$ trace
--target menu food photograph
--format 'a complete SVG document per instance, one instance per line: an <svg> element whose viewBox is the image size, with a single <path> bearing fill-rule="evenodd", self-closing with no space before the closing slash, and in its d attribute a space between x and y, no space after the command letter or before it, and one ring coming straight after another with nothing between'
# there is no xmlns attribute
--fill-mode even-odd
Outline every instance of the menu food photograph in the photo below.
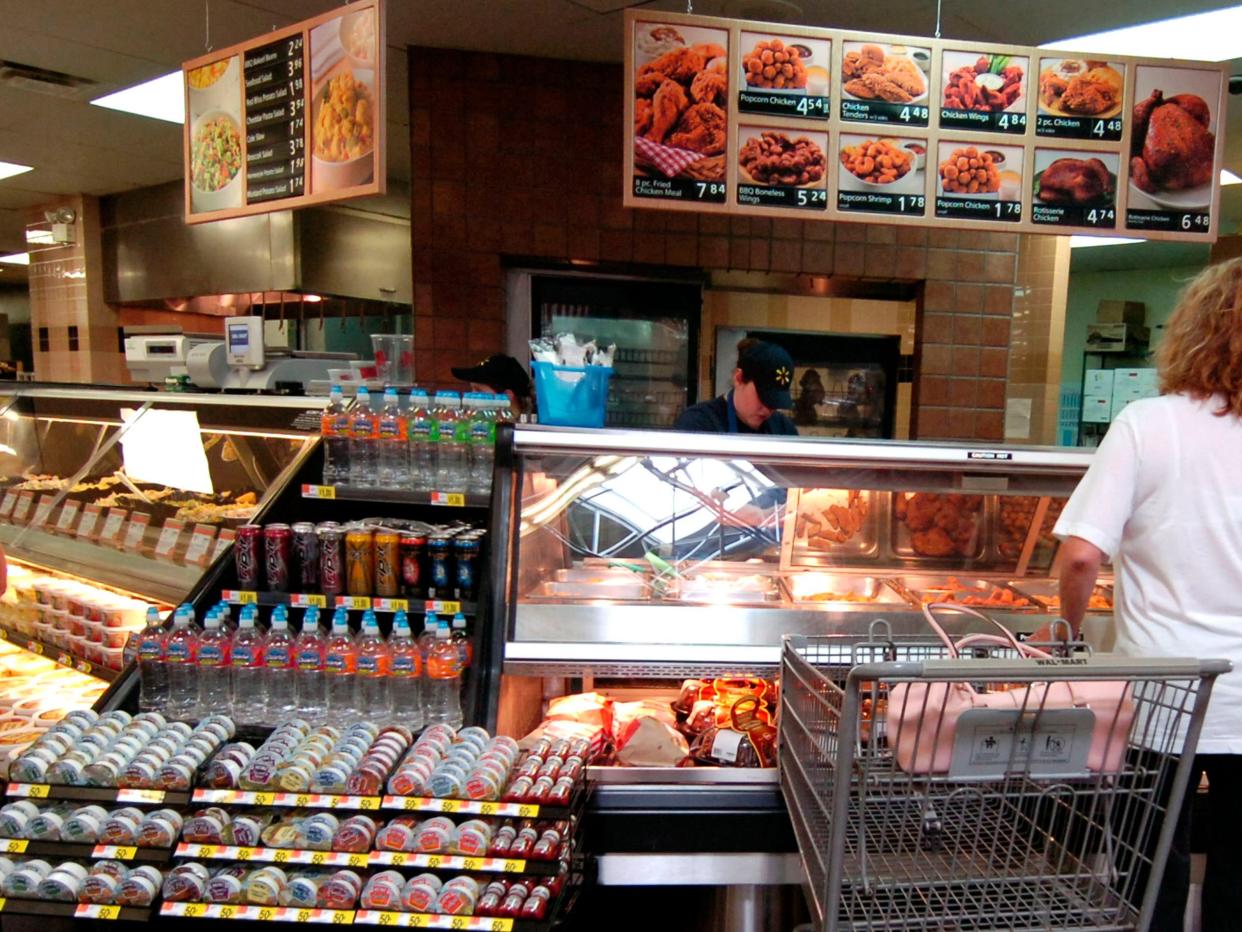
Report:
<svg viewBox="0 0 1242 932"><path fill-rule="evenodd" d="M921 216L925 211L926 173L928 147L927 138L903 138L856 134L841 134L838 161L838 184L837 205L839 210L905 214Z"/></svg>
<svg viewBox="0 0 1242 932"><path fill-rule="evenodd" d="M379 109L376 64L379 58L377 11L373 6L351 9L313 28L310 33L310 56L312 89L311 110L311 193L361 186L373 182L376 172L376 138Z"/></svg>
<svg viewBox="0 0 1242 932"><path fill-rule="evenodd" d="M1026 128L1027 86L1030 58L1011 54L945 51L942 58L943 77L940 116L942 126L950 128L979 129L1002 132L1024 133Z"/></svg>
<svg viewBox="0 0 1242 932"><path fill-rule="evenodd" d="M634 36L634 167L633 190L634 196L721 203L725 201L728 141L728 34L727 30L636 21Z"/></svg>
<svg viewBox="0 0 1242 932"><path fill-rule="evenodd" d="M810 132L742 124L739 128L738 183L738 203L744 205L783 207L822 210L827 208L827 167L828 135L826 131Z"/></svg>
<svg viewBox="0 0 1242 932"><path fill-rule="evenodd" d="M1022 219L1021 199L1024 149L1017 146L1001 146L986 142L961 142L941 140L939 144L936 216L1016 223Z"/></svg>
<svg viewBox="0 0 1242 932"><path fill-rule="evenodd" d="M841 118L853 121L927 126L930 76L931 48L869 42L847 41L842 44L841 92L842 96Z"/></svg>
<svg viewBox="0 0 1242 932"><path fill-rule="evenodd" d="M189 133L190 200L193 211L209 211L242 206L245 191L243 169L241 73L240 56L234 55L191 69L186 75Z"/></svg>
<svg viewBox="0 0 1242 932"><path fill-rule="evenodd" d="M827 119L829 115L829 63L832 45L828 40L776 35L743 31L740 36L741 50L738 95L738 107L740 112Z"/></svg>
<svg viewBox="0 0 1242 932"><path fill-rule="evenodd" d="M1124 63L1082 58L1045 58L1040 60L1038 94L1037 135L1119 141L1122 133L1126 67Z"/></svg>
<svg viewBox="0 0 1242 932"><path fill-rule="evenodd" d="M1120 169L1120 156L1115 152L1083 151L1037 148L1035 152L1032 197L1032 223L1049 225L1095 227L1110 229L1116 226L1116 202Z"/></svg>
<svg viewBox="0 0 1242 932"><path fill-rule="evenodd" d="M1219 71L1138 65L1136 71L1129 158L1129 186L1127 208L1127 226L1133 229L1207 230L1217 170L1215 162L1222 75Z"/></svg>

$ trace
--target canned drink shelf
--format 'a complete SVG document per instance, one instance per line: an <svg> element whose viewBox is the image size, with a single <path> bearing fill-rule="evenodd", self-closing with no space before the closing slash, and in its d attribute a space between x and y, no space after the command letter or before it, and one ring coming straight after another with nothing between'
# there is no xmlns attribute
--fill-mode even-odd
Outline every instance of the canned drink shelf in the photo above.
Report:
<svg viewBox="0 0 1242 932"><path fill-rule="evenodd" d="M467 493L432 491L428 492L404 491L334 485L302 484L301 497L309 499L358 501L480 509L490 508L490 495Z"/></svg>

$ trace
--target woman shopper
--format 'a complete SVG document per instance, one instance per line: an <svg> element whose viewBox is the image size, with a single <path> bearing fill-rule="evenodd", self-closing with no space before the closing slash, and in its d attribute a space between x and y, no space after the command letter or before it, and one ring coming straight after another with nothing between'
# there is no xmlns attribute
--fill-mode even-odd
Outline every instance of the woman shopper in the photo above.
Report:
<svg viewBox="0 0 1242 932"><path fill-rule="evenodd" d="M1181 932L1189 885L1191 808L1202 773L1208 776L1207 869L1203 887L1202 931L1236 930L1242 920L1242 766L1242 612L1237 595L1242 579L1242 317L1242 258L1206 268L1184 291L1157 352L1161 397L1133 402L1115 419L1054 529L1064 546L1060 584L1063 614L1077 636L1101 563L1111 558L1115 571L1116 652L1132 656L1223 657L1234 661L1235 671L1218 679L1214 687L1151 927L1152 932Z"/></svg>

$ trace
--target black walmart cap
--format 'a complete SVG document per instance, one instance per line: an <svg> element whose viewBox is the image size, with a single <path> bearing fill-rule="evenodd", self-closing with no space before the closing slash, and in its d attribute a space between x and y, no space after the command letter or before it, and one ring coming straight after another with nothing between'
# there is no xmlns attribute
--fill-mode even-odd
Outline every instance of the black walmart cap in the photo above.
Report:
<svg viewBox="0 0 1242 932"><path fill-rule="evenodd" d="M792 359L788 352L776 344L756 340L745 346L739 354L738 365L746 379L755 383L760 401L769 409L787 409L792 407L791 389L794 367Z"/></svg>
<svg viewBox="0 0 1242 932"><path fill-rule="evenodd" d="M513 391L520 399L529 397L531 389L531 380L524 368L514 357L502 354L497 354L486 358L473 367L453 367L452 373L456 379L490 386L495 392Z"/></svg>

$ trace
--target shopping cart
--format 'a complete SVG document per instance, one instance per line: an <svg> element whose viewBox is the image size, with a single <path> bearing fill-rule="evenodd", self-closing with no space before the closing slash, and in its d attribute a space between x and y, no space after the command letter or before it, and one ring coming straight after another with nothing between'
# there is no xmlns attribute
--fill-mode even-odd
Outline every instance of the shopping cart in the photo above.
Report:
<svg viewBox="0 0 1242 932"><path fill-rule="evenodd" d="M1214 678L1230 669L1228 661L1091 656L1083 649L1055 659L1031 659L1003 638L974 636L962 660L933 635L893 638L882 620L865 636L786 636L783 646L779 757L782 788L801 851L805 890L819 930L841 930L1146 930L1175 824L1188 776ZM1121 704L1076 709L1053 698L1066 692L1111 693ZM1001 699L1008 708L950 709L946 696L969 693Z"/></svg>

